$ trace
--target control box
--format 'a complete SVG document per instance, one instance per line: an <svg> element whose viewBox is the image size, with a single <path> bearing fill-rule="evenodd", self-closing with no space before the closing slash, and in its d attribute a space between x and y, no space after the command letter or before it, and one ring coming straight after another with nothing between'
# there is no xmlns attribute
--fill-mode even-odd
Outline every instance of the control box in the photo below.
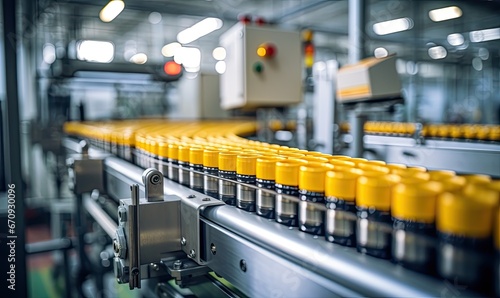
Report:
<svg viewBox="0 0 500 298"><path fill-rule="evenodd" d="M357 64L347 65L340 69L337 76L337 101L341 103L345 103L367 101L374 101L387 100L401 98L401 82L396 69L396 56L392 55L384 58L378 58L372 57L361 60Z"/></svg>
<svg viewBox="0 0 500 298"><path fill-rule="evenodd" d="M220 45L226 49L226 70L221 76L220 84L221 90L221 108L226 109L233 109L237 108L252 109L266 107L281 107L302 102L302 68L301 41L299 32L293 32L271 27L250 25L242 23L238 23L220 36Z"/></svg>

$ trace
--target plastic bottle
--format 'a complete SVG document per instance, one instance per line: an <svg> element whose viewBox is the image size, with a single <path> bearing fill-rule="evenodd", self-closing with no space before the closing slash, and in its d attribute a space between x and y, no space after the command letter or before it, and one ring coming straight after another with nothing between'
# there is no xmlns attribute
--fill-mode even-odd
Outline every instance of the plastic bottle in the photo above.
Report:
<svg viewBox="0 0 500 298"><path fill-rule="evenodd" d="M236 175L236 179L239 183L237 184L236 195L236 206L239 208L249 212L255 212L256 208L256 189L242 184L240 183L255 185L256 179L256 160L258 155L254 154L240 154L237 156Z"/></svg>
<svg viewBox="0 0 500 298"><path fill-rule="evenodd" d="M203 170L204 174L203 179L203 186L204 190L203 191L205 194L218 199L219 192L218 191L218 177L217 179L219 168L219 154L221 151L214 148L212 149L205 149L203 153Z"/></svg>
<svg viewBox="0 0 500 298"><path fill-rule="evenodd" d="M299 197L301 201L299 203L299 217L298 222L300 231L316 235L324 235L324 226L325 210L318 208L320 203L324 204L325 178L327 170L334 168L331 164L323 163L310 163L303 165L299 168Z"/></svg>
<svg viewBox="0 0 500 298"><path fill-rule="evenodd" d="M179 182L178 161L178 149L179 145L176 143L172 142L170 142L168 146L168 178L171 180L175 182Z"/></svg>
<svg viewBox="0 0 500 298"><path fill-rule="evenodd" d="M483 277L492 275L489 265L493 254L491 240L495 202L484 197L480 198L469 197L462 193L444 193L439 196L437 207L437 229L439 241L437 252L437 270L440 276L456 283L469 287L481 286L481 288L487 287L483 284L489 280Z"/></svg>
<svg viewBox="0 0 500 298"><path fill-rule="evenodd" d="M391 212L393 223L392 252L393 260L407 268L426 273L434 272L435 256L435 224L436 202L437 196L442 192L442 184L435 182L429 182L414 182L410 184L406 184L400 183L393 188L392 195Z"/></svg>
<svg viewBox="0 0 500 298"><path fill-rule="evenodd" d="M236 187L235 183L230 180L236 181L236 164L237 152L233 151L227 151L225 152L219 152L219 169L218 174L220 178L229 179L227 180L219 179L219 199L229 205L236 205Z"/></svg>
<svg viewBox="0 0 500 298"><path fill-rule="evenodd" d="M275 200L275 220L279 223L288 226L297 226L298 222L298 199L299 191L298 187L299 183L299 168L301 164L305 164L305 162L297 160L291 160L289 159L276 162L275 189L277 193ZM291 198L296 198L296 201L295 201Z"/></svg>
<svg viewBox="0 0 500 298"><path fill-rule="evenodd" d="M356 242L356 211L355 200L357 179L362 172L356 169L349 169L342 171L337 171L335 167L334 171L327 171L325 179L325 198L327 210L326 209L325 230L325 238L327 241L347 246L355 246Z"/></svg>
<svg viewBox="0 0 500 298"><path fill-rule="evenodd" d="M190 145L186 143L184 143L179 145L178 150L178 166L179 164L178 173L178 177L179 181L178 181L181 185L188 186L189 186L190 181L189 180L189 161L190 149Z"/></svg>
<svg viewBox="0 0 500 298"><path fill-rule="evenodd" d="M203 172L203 148L199 147L190 147L189 166L190 171L189 174L189 180L190 188L196 191L203 193L204 189L203 190L203 185L204 180L202 172Z"/></svg>
<svg viewBox="0 0 500 298"><path fill-rule="evenodd" d="M392 232L392 224L390 211L392 188L401 178L395 175L379 175L369 176L364 174L357 180L356 195L357 223L357 251L381 258L391 258Z"/></svg>
<svg viewBox="0 0 500 298"><path fill-rule="evenodd" d="M275 206L275 195L271 193L265 192L264 190L275 190L276 162L280 160L280 159L276 157L258 157L256 161L256 184L259 188L256 193L256 211L257 215L267 218L271 219L275 219Z"/></svg>

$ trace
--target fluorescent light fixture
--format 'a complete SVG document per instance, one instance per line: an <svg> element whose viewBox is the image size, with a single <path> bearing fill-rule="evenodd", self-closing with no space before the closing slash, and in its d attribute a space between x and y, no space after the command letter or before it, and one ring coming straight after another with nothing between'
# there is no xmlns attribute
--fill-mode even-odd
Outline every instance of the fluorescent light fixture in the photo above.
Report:
<svg viewBox="0 0 500 298"><path fill-rule="evenodd" d="M197 72L200 70L201 60L201 52L198 48L190 47L181 47L175 51L174 60L177 63L183 65L186 72Z"/></svg>
<svg viewBox="0 0 500 298"><path fill-rule="evenodd" d="M458 18L462 16L462 11L459 7L455 6L448 6L450 7L446 7L438 9L431 10L428 14L430 19L435 22L438 22L453 19Z"/></svg>
<svg viewBox="0 0 500 298"><path fill-rule="evenodd" d="M194 41L212 32L221 28L223 24L222 20L215 18L206 18L201 21L186 29L178 33L177 37L177 41L182 44L186 44Z"/></svg>
<svg viewBox="0 0 500 298"><path fill-rule="evenodd" d="M428 53L428 55L433 59L442 59L446 57L447 56L447 52L445 48L442 46L436 46L429 48Z"/></svg>
<svg viewBox="0 0 500 298"><path fill-rule="evenodd" d="M448 34L447 39L448 43L453 46L459 46L463 44L464 44L464 38L462 34L458 33Z"/></svg>
<svg viewBox="0 0 500 298"><path fill-rule="evenodd" d="M125 6L125 3L121 0L111 0L100 12L99 16L102 22L110 22L116 18L123 10Z"/></svg>
<svg viewBox="0 0 500 298"><path fill-rule="evenodd" d="M383 58L388 56L388 52L387 49L383 48L384 47L379 47L374 50L374 56L377 58Z"/></svg>
<svg viewBox="0 0 500 298"><path fill-rule="evenodd" d="M128 60L131 62L137 64L145 64L147 62L148 58L146 54L144 53L138 53L134 55Z"/></svg>
<svg viewBox="0 0 500 298"><path fill-rule="evenodd" d="M174 42L172 42L162 47L161 52L163 56L168 57L172 57L175 55L175 51L180 48L182 47L180 43Z"/></svg>
<svg viewBox="0 0 500 298"><path fill-rule="evenodd" d="M50 43L46 43L43 47L42 53L43 61L47 64L53 64L56 59L56 50L54 45Z"/></svg>
<svg viewBox="0 0 500 298"><path fill-rule="evenodd" d="M475 31L471 31L469 35L471 42L480 42L489 41L493 40L500 39L500 28L490 28L492 29L487 29Z"/></svg>
<svg viewBox="0 0 500 298"><path fill-rule="evenodd" d="M221 47L218 47L214 49L212 53L214 59L218 60L220 61L225 59L226 57L226 52L225 48Z"/></svg>
<svg viewBox="0 0 500 298"><path fill-rule="evenodd" d="M215 65L215 69L218 74L222 74L225 73L226 69L226 65L225 61L218 61Z"/></svg>
<svg viewBox="0 0 500 298"><path fill-rule="evenodd" d="M77 57L79 60L83 60L91 62L108 63L112 61L114 57L114 47L113 43L106 41L84 40L79 42L77 46Z"/></svg>
<svg viewBox="0 0 500 298"><path fill-rule="evenodd" d="M413 26L413 20L410 18L398 18L400 19L396 19L377 23L376 22L373 26L373 31L378 35L385 35L389 34L408 30L412 28Z"/></svg>

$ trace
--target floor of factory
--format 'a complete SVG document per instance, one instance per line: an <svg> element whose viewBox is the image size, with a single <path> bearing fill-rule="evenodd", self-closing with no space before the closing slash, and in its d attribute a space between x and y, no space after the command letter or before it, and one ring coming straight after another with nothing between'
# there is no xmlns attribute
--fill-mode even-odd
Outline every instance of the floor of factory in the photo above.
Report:
<svg viewBox="0 0 500 298"><path fill-rule="evenodd" d="M65 293L64 272L62 268L62 256L56 252L35 254L27 256L28 282L28 293L29 297L38 298L54 298L65 297ZM30 210L28 209L27 215L26 238L26 243L33 243L52 239L50 224L49 215L43 212ZM104 277L105 288L107 293L105 297L115 297L128 298L135 297L133 292L128 290L128 285L117 285L113 274L109 273ZM83 286L83 291L85 296L91 298L95 297L95 287L92 280L87 280ZM75 281L76 263L76 254L74 250L69 251L70 261L70 274L72 274L72 281ZM71 285L73 297L77 296L75 285ZM68 236L71 236L71 231Z"/></svg>

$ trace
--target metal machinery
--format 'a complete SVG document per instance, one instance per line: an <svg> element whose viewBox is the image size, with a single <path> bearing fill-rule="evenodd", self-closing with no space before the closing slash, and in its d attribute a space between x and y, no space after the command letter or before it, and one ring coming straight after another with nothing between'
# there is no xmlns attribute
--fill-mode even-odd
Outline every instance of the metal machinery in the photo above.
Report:
<svg viewBox="0 0 500 298"><path fill-rule="evenodd" d="M486 283L496 283L487 270L473 277L484 279L483 288L473 287L456 280L420 273L404 268L389 261L357 252L355 248L335 244L325 240L324 235L312 235L236 207L222 201L215 195L207 195L203 190L210 178L233 184L238 189L243 188L278 195L273 189L263 189L254 185L224 178L192 167L184 167L181 163L183 152L176 155L166 149L185 146L222 149L240 143L239 151L260 149L260 154L273 152L277 155L287 148L240 138L233 133L244 135L252 132L254 124L233 122L221 123L180 123L160 121L126 123L67 124L66 132L73 137L89 139L92 146L88 152L87 166L73 166L75 187L89 191L104 181L103 192L116 203L117 221L100 206L97 197L83 196L82 206L113 241L115 277L119 283L129 283L130 289L141 288L143 295L174 295L175 291L167 281L173 279L180 287L189 288L198 296L305 297L360 296L397 296L412 297L489 295L491 288ZM70 138L64 142L67 148L75 152L80 151L77 140ZM316 203L314 208L325 210L325 204ZM89 166L93 158L98 158L97 166ZM297 197L287 196L291 201L300 202ZM103 151L109 151L112 155L102 156ZM480 258L489 258L491 250ZM183 176L188 178L188 183L182 181ZM222 282L220 276L230 283Z"/></svg>

